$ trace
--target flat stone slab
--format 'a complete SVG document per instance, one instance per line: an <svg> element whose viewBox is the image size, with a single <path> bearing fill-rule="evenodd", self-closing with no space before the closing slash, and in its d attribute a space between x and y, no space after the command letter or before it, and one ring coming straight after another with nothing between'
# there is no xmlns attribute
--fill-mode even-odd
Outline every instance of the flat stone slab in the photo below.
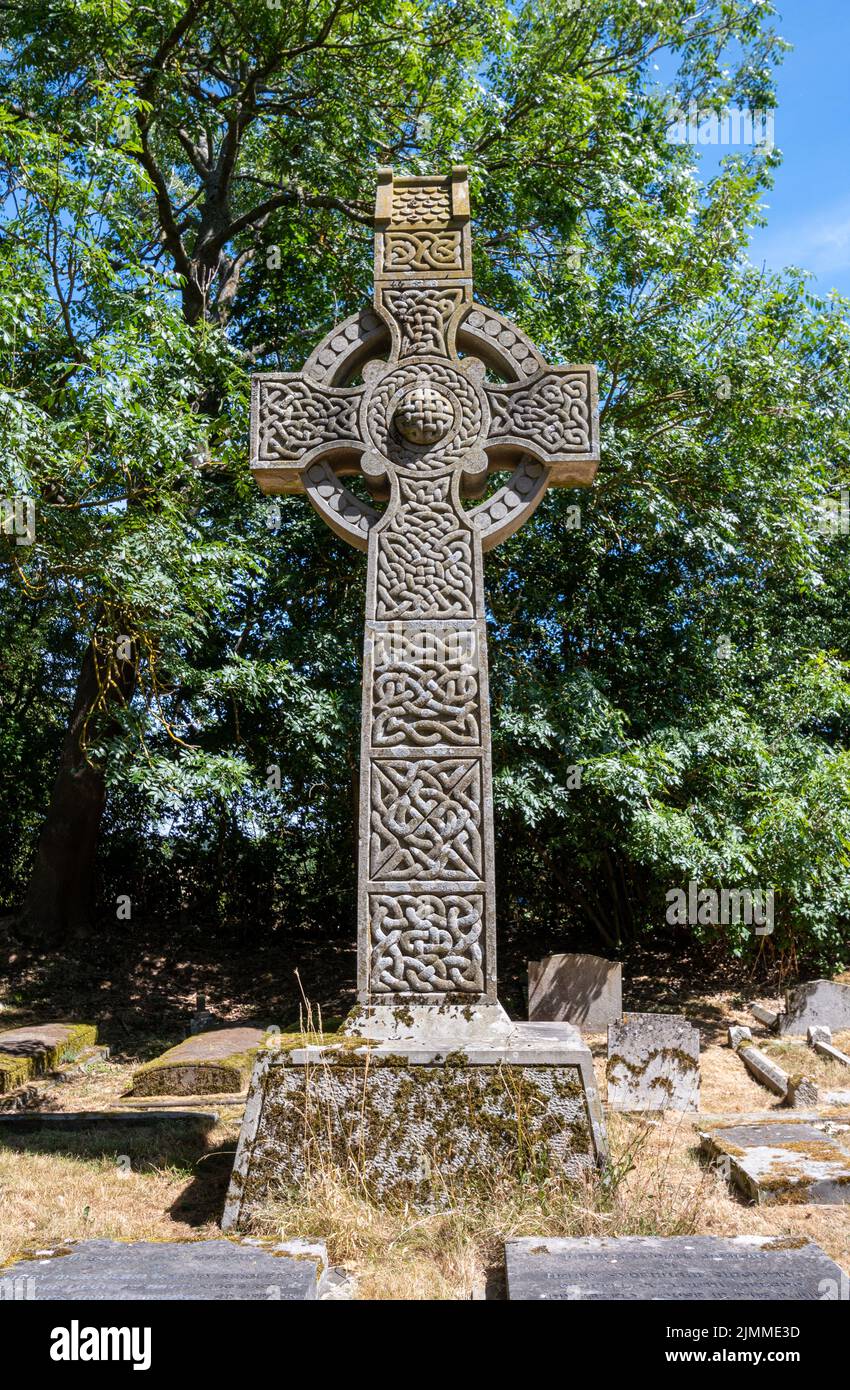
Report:
<svg viewBox="0 0 850 1390"><path fill-rule="evenodd" d="M82 1052L96 1043L97 1029L92 1025L56 1022L13 1029L0 1032L0 1094L15 1090L35 1077L56 1069L64 1063L75 1059Z"/></svg>
<svg viewBox="0 0 850 1390"><path fill-rule="evenodd" d="M42 1257L36 1255L0 1271L0 1281L20 1281L29 1298L39 1301L76 1300L109 1301L269 1301L301 1301L318 1299L318 1284L327 1260L318 1247L304 1245L304 1253L288 1254L286 1245L278 1247L281 1252L224 1239L196 1242L122 1242L99 1240L72 1243Z"/></svg>
<svg viewBox="0 0 850 1390"><path fill-rule="evenodd" d="M720 1166L731 1185L757 1204L850 1204L850 1114L841 1119L811 1118L772 1120L755 1123L731 1122L700 1133L701 1149Z"/></svg>
<svg viewBox="0 0 850 1390"><path fill-rule="evenodd" d="M609 1107L622 1111L651 1111L658 1110L695 1111L699 1110L699 1032L681 1015L628 1012L620 1022L608 1026L607 1099Z"/></svg>
<svg viewBox="0 0 850 1390"><path fill-rule="evenodd" d="M587 954L559 954L528 962L529 1020L567 1022L587 1032L603 1032L612 1023L619 1022L622 1017L622 963Z"/></svg>
<svg viewBox="0 0 850 1390"><path fill-rule="evenodd" d="M820 979L796 986L786 991L786 1010L779 1017L778 1026L780 1035L806 1035L810 1027L825 1026L836 1032L850 1029L850 985Z"/></svg>
<svg viewBox="0 0 850 1390"><path fill-rule="evenodd" d="M222 1224L224 1230L239 1229L250 1220L251 1213L273 1190L301 1188L329 1167L358 1175L376 1200L407 1200L424 1209L447 1200L452 1187L518 1162L520 1157L579 1178L605 1159L606 1145L604 1122L589 1049L570 1025L511 1024L506 1018L502 1031L486 1042L478 1029L447 1034L440 1040L427 1028L424 1040L369 1040L356 1036L259 1055L251 1086Z"/></svg>
<svg viewBox="0 0 850 1390"><path fill-rule="evenodd" d="M254 1059L259 1048L268 1042L269 1036L267 1029L255 1026L240 1026L195 1034L135 1071L129 1093L131 1097L158 1095L204 1095L247 1091Z"/></svg>
<svg viewBox="0 0 850 1390"><path fill-rule="evenodd" d="M19 1134L81 1132L104 1130L144 1129L158 1127L173 1127L205 1132L218 1124L218 1115L211 1112L170 1110L166 1111L43 1111L24 1111L0 1114L0 1143L5 1137Z"/></svg>
<svg viewBox="0 0 850 1390"><path fill-rule="evenodd" d="M847 1299L848 1277L816 1244L768 1237L691 1237L639 1237L523 1238L507 1241L505 1248L509 1300L598 1301L734 1301Z"/></svg>

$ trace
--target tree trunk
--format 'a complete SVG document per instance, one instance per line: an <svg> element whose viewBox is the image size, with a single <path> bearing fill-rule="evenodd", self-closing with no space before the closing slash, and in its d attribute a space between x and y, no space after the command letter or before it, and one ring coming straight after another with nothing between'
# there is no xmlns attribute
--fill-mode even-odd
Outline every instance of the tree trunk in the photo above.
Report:
<svg viewBox="0 0 850 1390"><path fill-rule="evenodd" d="M91 927L95 859L106 796L104 772L86 758L85 741L87 724L105 695L110 703L127 701L133 693L137 669L135 646L129 659L112 650L105 660L93 640L85 653L77 684L70 720L61 749L60 764L37 849L24 904L13 928L15 933L31 945L51 945L87 935Z"/></svg>

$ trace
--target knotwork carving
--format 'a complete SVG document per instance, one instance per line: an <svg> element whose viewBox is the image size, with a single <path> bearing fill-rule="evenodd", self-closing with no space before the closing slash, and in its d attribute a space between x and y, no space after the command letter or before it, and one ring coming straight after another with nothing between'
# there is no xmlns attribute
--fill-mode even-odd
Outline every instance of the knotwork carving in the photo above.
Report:
<svg viewBox="0 0 850 1390"><path fill-rule="evenodd" d="M365 427L377 454L401 468L419 474L439 471L468 457L481 438L484 426L482 400L478 390L461 369L438 362L429 362L427 374L413 364L400 367L384 376L364 402ZM434 441L419 444L402 434L394 424L395 417L411 392L424 389L437 397L445 414L445 428Z"/></svg>
<svg viewBox="0 0 850 1390"><path fill-rule="evenodd" d="M598 457L596 388L594 368L551 368L523 330L486 307L473 304L468 189L463 167L444 178L394 178L390 169L380 172L375 214L375 284L373 306L341 323L316 346L300 375L277 373L255 377L252 394L252 470L264 491L303 491L337 535L368 552L358 888L358 993L361 1001L405 995L429 1003L462 992L466 1000L495 999L495 932L491 772L482 553L521 526L550 486L592 482ZM483 495L489 469L509 471L505 486L468 511L461 500ZM379 511L344 478L360 472Z"/></svg>
<svg viewBox="0 0 850 1390"><path fill-rule="evenodd" d="M377 759L372 764L372 792L370 874L372 880L414 880L441 881L480 879L483 873L481 850L481 768L478 759L428 759L416 761Z"/></svg>
<svg viewBox="0 0 850 1390"><path fill-rule="evenodd" d="M265 461L293 461L325 443L360 442L358 415L361 392L344 393L325 388L302 379L277 380L260 378L258 411L259 415L259 458Z"/></svg>
<svg viewBox="0 0 850 1390"><path fill-rule="evenodd" d="M480 895L411 894L372 894L369 902L371 947L370 974L371 988L377 992L409 992L421 994L443 994L457 991L481 994L484 988L481 941L483 900Z"/></svg>
<svg viewBox="0 0 850 1390"><path fill-rule="evenodd" d="M424 747L440 744L453 745L478 745L480 737L479 683L477 669L477 635L475 629L461 629L447 633L402 630L376 633L374 639L372 700L372 742L375 747L392 747L405 744Z"/></svg>
<svg viewBox="0 0 850 1390"><path fill-rule="evenodd" d="M433 289L408 287L397 289L388 287L383 291L382 302L397 324L399 332L399 358L425 354L448 357L449 351L446 339L446 330L450 320L463 301L463 291L456 288Z"/></svg>
<svg viewBox="0 0 850 1390"><path fill-rule="evenodd" d="M388 274L405 271L425 274L435 271L460 270L462 266L462 241L460 232L452 230L432 231L389 231L384 234L384 272Z"/></svg>
<svg viewBox="0 0 850 1390"><path fill-rule="evenodd" d="M398 479L399 498L388 526L377 535L375 617L381 620L466 618L474 616L473 535L463 516L458 514L451 492L451 479L446 476L432 480Z"/></svg>
<svg viewBox="0 0 850 1390"><path fill-rule="evenodd" d="M572 452L587 453L591 448L591 418L588 376L584 373L561 374L552 372L523 387L502 389L488 386L487 393L490 405L492 434L524 439L545 453L555 455Z"/></svg>

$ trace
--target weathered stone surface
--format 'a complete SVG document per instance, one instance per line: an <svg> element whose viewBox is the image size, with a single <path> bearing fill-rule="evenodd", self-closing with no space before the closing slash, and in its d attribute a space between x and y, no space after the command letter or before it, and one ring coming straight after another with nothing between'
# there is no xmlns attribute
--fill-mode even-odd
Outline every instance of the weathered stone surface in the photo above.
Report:
<svg viewBox="0 0 850 1390"><path fill-rule="evenodd" d="M246 1243L222 1239L196 1242L122 1242L99 1240L72 1243L43 1258L31 1258L0 1271L0 1280L23 1281L35 1301L77 1300L92 1301L232 1301L294 1301L315 1300L326 1259L323 1252L287 1254L285 1244L278 1247L280 1253Z"/></svg>
<svg viewBox="0 0 850 1390"><path fill-rule="evenodd" d="M96 1044L97 1028L91 1025L58 1022L44 1025L30 1026L0 1032L0 1094L10 1091L76 1057L87 1048Z"/></svg>
<svg viewBox="0 0 850 1390"><path fill-rule="evenodd" d="M507 1032L496 994L494 843L483 555L529 518L550 485L590 484L599 461L596 368L549 366L523 331L473 301L469 195L466 168L458 166L447 177L379 175L375 214L374 307L337 326L310 355L302 373L262 374L252 380L251 470L264 492L304 492L336 534L368 553L363 673L358 886L358 1015L346 1032L380 1038L405 1055L404 1066L378 1066L368 1075L365 1178L376 1189L393 1186L387 1175L415 1163L418 1113L429 1108L439 1129L439 1155L469 1151L470 1117L458 1097L487 1091L502 1149L510 1132L515 1159L526 1132L504 1096L496 1103L496 1075L538 1092L537 1126L564 1128L563 1096L595 1116L569 1150L591 1161L605 1148L589 1053L579 1040L554 1048L556 1061L510 1063L510 1042L488 1039L491 1024ZM312 1118L331 1097L351 1104L364 1087L364 1064L338 1065L352 1051L340 1042L329 1065L300 1063L295 1052L258 1061L233 1180L247 1175L259 1192L279 1146L278 1170L289 1178L305 1171L307 1140L277 1123L280 1109L300 1105ZM382 513L346 489L343 475L361 471ZM505 485L475 507L462 504L483 496L494 467L510 472ZM330 1149L347 1151L347 1116L328 1127ZM394 1118L381 1109L395 1104L392 1156L379 1132ZM488 1060L472 1063L469 1050L482 1044ZM248 1151L264 1148L270 1162L261 1165ZM446 1055L463 1053L460 1066L446 1065ZM441 1012L435 1044L432 1009Z"/></svg>
<svg viewBox="0 0 850 1390"><path fill-rule="evenodd" d="M239 1026L193 1035L134 1072L130 1096L175 1095L203 1095L247 1090L255 1056L259 1048L269 1041L267 1031L259 1027Z"/></svg>
<svg viewBox="0 0 850 1390"><path fill-rule="evenodd" d="M476 1040L461 1051L452 1032L442 1047L400 1041L371 1043L353 1036L340 1043L261 1056L248 1099L223 1225L226 1230L246 1225L253 1210L278 1188L304 1185L313 1173L334 1165L338 1171L358 1174L377 1199L404 1198L425 1207L444 1199L445 1188L470 1183L499 1168L546 1164L574 1177L593 1168L606 1152L603 1122L588 1049L569 1025L541 1034L534 1025L514 1024L495 1041Z"/></svg>
<svg viewBox="0 0 850 1390"><path fill-rule="evenodd" d="M848 1298L848 1280L841 1270L816 1244L755 1236L733 1237L692 1236L686 1237L638 1237L520 1238L505 1242L508 1296L512 1300L607 1301L692 1301L835 1300Z"/></svg>
<svg viewBox="0 0 850 1390"><path fill-rule="evenodd" d="M751 1003L748 1008L758 1022L770 1029L776 1028L779 1018L779 1014L775 1011L766 1008L756 1003Z"/></svg>
<svg viewBox="0 0 850 1390"><path fill-rule="evenodd" d="M783 1035L805 1035L811 1026L825 1025L835 1032L850 1029L850 985L820 979L793 987L786 994L786 1009L779 1019L779 1032Z"/></svg>
<svg viewBox="0 0 850 1390"><path fill-rule="evenodd" d="M760 1050L751 1044L752 1034L749 1028L734 1026L728 1029L729 1044L737 1053L754 1079L784 1099L788 1091L789 1077L787 1073Z"/></svg>
<svg viewBox="0 0 850 1390"><path fill-rule="evenodd" d="M533 1021L565 1021L588 1032L601 1032L622 1018L622 967L620 963L588 954L559 954L528 963L529 1018Z"/></svg>
<svg viewBox="0 0 850 1390"><path fill-rule="evenodd" d="M699 1109L699 1064L700 1042L699 1033L683 1016L630 1012L622 1020L608 1026L607 1101L610 1108L625 1111L665 1110L694 1111Z"/></svg>
<svg viewBox="0 0 850 1390"><path fill-rule="evenodd" d="M843 1121L810 1118L795 1120L788 1118L757 1123L728 1123L700 1133L702 1151L717 1161L727 1179L747 1197L758 1204L798 1203L839 1204L850 1202L850 1115Z"/></svg>
<svg viewBox="0 0 850 1390"><path fill-rule="evenodd" d="M816 1026L808 1028L807 1037L809 1045L819 1054L828 1059L850 1067L850 1056L832 1044L832 1034L830 1028L826 1026Z"/></svg>
<svg viewBox="0 0 850 1390"><path fill-rule="evenodd" d="M785 1098L785 1102L790 1108L799 1109L805 1109L818 1106L818 1089L816 1084L809 1078L802 1074L794 1074L789 1077Z"/></svg>

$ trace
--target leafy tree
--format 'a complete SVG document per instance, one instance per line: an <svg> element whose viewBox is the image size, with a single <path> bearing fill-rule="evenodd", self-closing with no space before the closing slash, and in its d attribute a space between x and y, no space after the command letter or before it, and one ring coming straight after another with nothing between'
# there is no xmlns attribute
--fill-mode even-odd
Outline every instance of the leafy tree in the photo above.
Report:
<svg viewBox="0 0 850 1390"><path fill-rule="evenodd" d="M730 156L703 186L690 150L669 141L670 97L652 63L669 66L678 104L768 108L782 43L770 29L770 6L742 0L533 0L521 6L470 0L411 3L166 3L156 8L45 0L3 8L0 110L5 201L0 244L5 493L36 498L35 544L4 540L0 728L9 906L18 933L39 944L89 930L97 843L102 910L122 891L158 914L203 911L222 920L351 930L363 561L334 540L298 499L266 503L246 477L246 385L255 367L297 368L318 338L368 296L374 166L383 162L416 172L467 162L473 191L477 294L521 323L553 358L600 364L604 464L591 494L551 494L525 528L488 559L501 919L505 929L554 941L593 931L610 948L664 921L666 890L688 882L776 889L776 932L767 939L730 923L729 948L838 962L846 953L850 901L846 630L847 538L818 521L817 503L846 485L847 306L813 301L800 274L768 278L746 264L746 243L777 156L763 150Z"/></svg>

